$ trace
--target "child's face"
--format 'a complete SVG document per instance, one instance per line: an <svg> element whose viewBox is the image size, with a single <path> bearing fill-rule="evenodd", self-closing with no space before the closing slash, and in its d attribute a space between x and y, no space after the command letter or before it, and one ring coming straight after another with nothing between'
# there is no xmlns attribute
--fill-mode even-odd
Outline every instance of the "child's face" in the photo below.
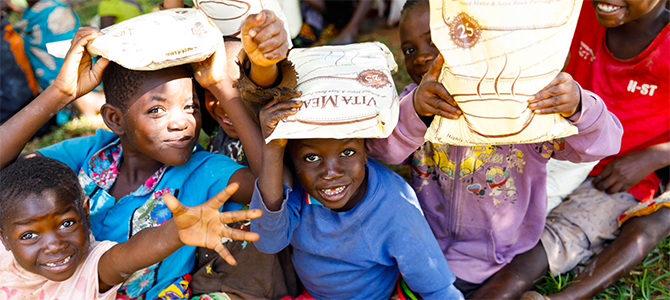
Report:
<svg viewBox="0 0 670 300"><path fill-rule="evenodd" d="M2 224L2 241L6 249L11 251L21 267L30 272L41 275L52 281L64 281L73 275L81 261L85 259L89 249L88 225L82 207L75 207L75 203L68 193L47 190L40 194L33 194L7 212L5 219Z"/></svg>
<svg viewBox="0 0 670 300"><path fill-rule="evenodd" d="M304 140L289 140L289 146L290 156L294 166L297 179L309 194L326 207L332 209L342 209L349 210L362 199L365 194L365 189L359 188L366 178L365 164L367 158L363 139L306 139ZM345 207L350 202L352 203Z"/></svg>
<svg viewBox="0 0 670 300"><path fill-rule="evenodd" d="M646 15L658 6L664 6L664 1L658 0L607 0L605 1L593 1L592 3L595 8L598 21L602 26L609 28L617 27L621 25L638 19ZM659 7L661 12L666 7Z"/></svg>
<svg viewBox="0 0 670 300"><path fill-rule="evenodd" d="M158 73L145 82L139 92L140 97L129 107L124 117L124 133L130 145L124 144L124 151L130 146L139 152L161 163L172 166L181 166L188 161L197 142L201 126L201 117L198 98L194 92L193 80L185 70L179 69L167 69Z"/></svg>
<svg viewBox="0 0 670 300"><path fill-rule="evenodd" d="M401 46L405 60L406 70L415 83L420 83L423 76L427 73L434 58L440 53L431 40L429 13L429 7L427 3L419 3L412 7L401 16L399 28Z"/></svg>
<svg viewBox="0 0 670 300"><path fill-rule="evenodd" d="M232 122L223 108L218 104L218 100L209 91L205 91L205 105L207 109L210 114L217 122L228 136L234 139L239 139L239 136L233 126Z"/></svg>

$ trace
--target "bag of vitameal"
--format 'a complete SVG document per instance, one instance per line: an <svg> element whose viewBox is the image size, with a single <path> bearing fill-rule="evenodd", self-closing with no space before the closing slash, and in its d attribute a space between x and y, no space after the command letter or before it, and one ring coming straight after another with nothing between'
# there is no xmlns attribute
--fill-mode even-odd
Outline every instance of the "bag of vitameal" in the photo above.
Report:
<svg viewBox="0 0 670 300"><path fill-rule="evenodd" d="M530 109L528 100L552 81L564 65L581 8L581 0L430 0L430 19L432 38L445 60L439 79L451 94L464 114L457 120L436 117L427 132L426 139L432 142L456 145L479 145L533 143L576 134L578 129L559 114L537 115Z"/></svg>
<svg viewBox="0 0 670 300"><path fill-rule="evenodd" d="M276 139L337 138L381 138L389 136L398 121L399 107L398 95L391 76L391 71L395 71L397 67L392 54L384 44L375 42L338 46L328 46L304 49L293 49L287 58L294 64L298 77L296 90L302 92L301 96L292 100L304 101L296 114L280 121L272 134L267 138L266 142Z"/></svg>
<svg viewBox="0 0 670 300"><path fill-rule="evenodd" d="M93 56L101 56L117 63L126 68L134 70L155 70L183 64L202 61L216 51L217 47L222 41L222 34L203 12L197 9L184 8L158 11L132 18L101 30L105 34L98 37L87 45L87 50ZM69 41L65 41L65 44L60 47L46 44L50 54L59 57L64 57L69 47ZM65 51L61 51L64 45Z"/></svg>

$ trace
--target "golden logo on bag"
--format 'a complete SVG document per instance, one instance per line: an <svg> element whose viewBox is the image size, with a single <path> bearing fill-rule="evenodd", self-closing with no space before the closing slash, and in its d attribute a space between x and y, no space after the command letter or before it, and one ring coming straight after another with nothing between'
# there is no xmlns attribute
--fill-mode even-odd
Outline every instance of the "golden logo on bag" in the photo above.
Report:
<svg viewBox="0 0 670 300"><path fill-rule="evenodd" d="M357 80L361 85L376 88L381 88L391 83L385 73L379 70L365 70L358 74Z"/></svg>

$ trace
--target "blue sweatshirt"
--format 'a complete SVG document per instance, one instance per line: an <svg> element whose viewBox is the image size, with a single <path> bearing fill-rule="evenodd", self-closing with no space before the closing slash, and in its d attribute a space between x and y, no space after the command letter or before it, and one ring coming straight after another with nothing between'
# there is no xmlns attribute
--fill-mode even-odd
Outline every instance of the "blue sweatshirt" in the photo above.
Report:
<svg viewBox="0 0 670 300"><path fill-rule="evenodd" d="M412 290L421 294L424 299L463 299L462 294L453 285L455 279L423 215L414 192L402 178L378 162L371 159L366 164L368 183L365 198L349 211L339 213L325 207L307 195L303 188L297 183L295 189L284 186L285 197L279 211L269 211L262 200L257 183L250 207L263 210L263 217L251 221L251 230L260 234L260 239L254 243L261 252L275 253L283 249L290 243L294 249L292 257L298 276L309 294L318 299L388 299L400 274Z"/></svg>

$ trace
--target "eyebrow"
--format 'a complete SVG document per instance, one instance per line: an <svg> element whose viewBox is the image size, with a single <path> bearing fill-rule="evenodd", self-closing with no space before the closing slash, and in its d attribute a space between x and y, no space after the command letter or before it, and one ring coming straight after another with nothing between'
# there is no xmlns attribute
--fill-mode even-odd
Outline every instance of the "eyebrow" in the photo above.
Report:
<svg viewBox="0 0 670 300"><path fill-rule="evenodd" d="M168 101L168 99L163 97L159 95L153 95L151 99L153 101L169 102ZM192 95L185 99L186 101L190 101L190 100L194 99L193 95Z"/></svg>
<svg viewBox="0 0 670 300"><path fill-rule="evenodd" d="M26 220L21 220L13 222L12 225L15 226L23 226L34 223L38 222L37 219L24 219ZM61 210L54 213L54 215L59 215L57 216L63 215L75 209L73 205L70 205L65 208Z"/></svg>

